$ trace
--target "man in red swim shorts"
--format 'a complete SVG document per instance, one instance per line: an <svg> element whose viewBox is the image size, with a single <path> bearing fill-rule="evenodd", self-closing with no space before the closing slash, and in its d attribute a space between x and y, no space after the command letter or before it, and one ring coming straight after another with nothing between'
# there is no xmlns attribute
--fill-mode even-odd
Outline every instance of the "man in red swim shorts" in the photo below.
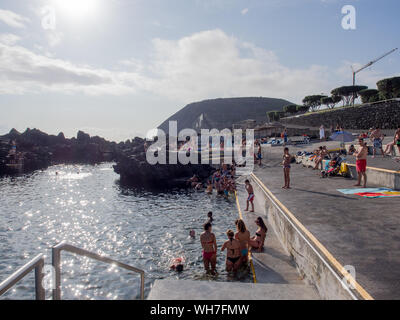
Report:
<svg viewBox="0 0 400 320"><path fill-rule="evenodd" d="M366 188L367 178L366 171L367 161L368 149L362 138L360 138L359 141L359 146L355 152L354 151L354 156L356 156L356 168L358 176L358 183L354 186L361 186L361 182L362 176L364 181L363 186L365 188Z"/></svg>

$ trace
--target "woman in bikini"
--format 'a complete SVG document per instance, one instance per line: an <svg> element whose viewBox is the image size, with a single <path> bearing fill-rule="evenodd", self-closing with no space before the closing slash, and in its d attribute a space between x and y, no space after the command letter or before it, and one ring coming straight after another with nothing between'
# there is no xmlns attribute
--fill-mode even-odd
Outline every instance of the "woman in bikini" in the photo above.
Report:
<svg viewBox="0 0 400 320"><path fill-rule="evenodd" d="M204 267L207 273L212 273L210 274L215 275L217 247L216 240L214 233L212 233L212 226L210 222L207 222L204 226L205 231L201 234L200 239L203 250L203 257ZM211 265L211 272L210 269L210 263Z"/></svg>
<svg viewBox="0 0 400 320"><path fill-rule="evenodd" d="M249 245L251 249L255 249L259 252L261 252L263 248L266 235L268 229L267 228L262 218L258 217L255 221L255 222L258 227L256 234L256 235L249 240Z"/></svg>
<svg viewBox="0 0 400 320"><path fill-rule="evenodd" d="M248 247L250 239L250 232L248 231L244 222L241 218L235 221L235 223L237 228L237 232L235 235L235 239L239 240L240 244L241 256L241 263L243 263L247 261L248 255Z"/></svg>
<svg viewBox="0 0 400 320"><path fill-rule="evenodd" d="M240 244L239 240L234 239L235 234L232 230L228 230L226 234L227 234L229 240L225 242L221 248L221 252L222 252L226 249L227 249L226 270L226 271L231 272L231 271L236 272L240 266L241 261Z"/></svg>

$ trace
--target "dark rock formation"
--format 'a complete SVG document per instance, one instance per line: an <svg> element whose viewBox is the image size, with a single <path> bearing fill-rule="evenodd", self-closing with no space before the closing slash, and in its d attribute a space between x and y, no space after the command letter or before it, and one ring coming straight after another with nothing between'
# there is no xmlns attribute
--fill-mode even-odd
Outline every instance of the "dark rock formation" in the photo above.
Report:
<svg viewBox="0 0 400 320"><path fill-rule="evenodd" d="M63 163L73 163L94 164L106 161L112 161L116 159L117 147L116 143L107 141L104 139L96 136L92 137L81 131L78 132L77 139L66 139L63 133L56 135L49 135L37 129L28 129L21 134L17 130L13 129L7 134L0 137L0 174L12 174L18 172L24 173L46 168L51 165ZM9 164L23 163L23 166L17 170ZM10 153L15 142L17 153L16 155Z"/></svg>
<svg viewBox="0 0 400 320"><path fill-rule="evenodd" d="M166 189L175 188L183 188L188 187L187 180L195 174L203 181L210 176L215 169L210 166L201 164L197 165L187 164L189 165L175 164L158 164L152 165L147 162L144 146L145 140L136 137L133 141L126 142L118 145L121 151L117 155L117 163L114 167L115 172L120 175L120 182L125 185L148 188Z"/></svg>
<svg viewBox="0 0 400 320"><path fill-rule="evenodd" d="M117 163L114 167L116 173L120 174L120 183L137 187L166 189L164 188L187 187L186 181L195 174L201 179L208 178L214 169L207 165L158 165L151 165L147 162L144 148L145 140L138 138L117 144L97 136L91 137L86 133L79 131L76 138L66 139L63 133L56 135L49 135L37 129L28 129L22 134L13 129L10 133L0 137L0 175L20 173L26 173L45 168L51 165L65 163L71 163L94 164L106 161L116 161ZM16 154L11 153L12 147L16 145ZM20 168L19 163L24 163Z"/></svg>

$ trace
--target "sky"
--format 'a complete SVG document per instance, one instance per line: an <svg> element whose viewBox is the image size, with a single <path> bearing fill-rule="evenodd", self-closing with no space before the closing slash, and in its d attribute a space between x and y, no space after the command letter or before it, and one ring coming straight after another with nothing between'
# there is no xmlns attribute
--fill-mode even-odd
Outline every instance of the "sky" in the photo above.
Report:
<svg viewBox="0 0 400 320"><path fill-rule="evenodd" d="M328 93L334 88L352 83L352 67L357 68L393 49L400 46L398 13L400 9L400 1L392 0L137 0L0 0L0 134L7 133L12 127L22 132L29 126L55 135L62 131L67 137L75 136L79 129L117 142L143 135L189 103L206 99L231 97L254 96L281 98L300 104L305 95ZM357 83L375 88L377 80L400 75L400 49L357 75ZM341 13L345 4L355 7L355 29L343 29L342 20L349 12Z"/></svg>

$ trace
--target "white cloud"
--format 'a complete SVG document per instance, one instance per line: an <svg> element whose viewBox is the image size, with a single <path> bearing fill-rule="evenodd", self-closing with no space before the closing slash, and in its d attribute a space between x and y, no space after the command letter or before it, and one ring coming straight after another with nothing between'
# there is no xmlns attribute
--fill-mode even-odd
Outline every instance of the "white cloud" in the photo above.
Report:
<svg viewBox="0 0 400 320"><path fill-rule="evenodd" d="M254 44L241 41L217 29L196 33L178 40L153 39L153 51L146 63L135 58L119 61L120 70L112 70L97 68L86 65L77 65L70 62L35 53L21 46L11 45L13 41L9 36L8 43L0 43L0 93L22 94L26 92L42 92L53 91L65 93L81 92L93 95L111 94L116 95L132 94L138 91L169 98L182 103L217 97L262 96L281 98L300 103L304 96L311 94L329 93L335 87L351 84L351 70L347 61L335 68L319 65L306 66L299 68L290 68L282 64L274 52L258 47ZM364 70L358 77L357 82L374 87L377 80L387 76L370 70Z"/></svg>
<svg viewBox="0 0 400 320"><path fill-rule="evenodd" d="M247 8L243 8L245 9L241 10L241 14L244 15L246 15L248 13L249 9Z"/></svg>
<svg viewBox="0 0 400 320"><path fill-rule="evenodd" d="M0 20L9 26L17 28L24 28L26 23L30 21L29 19L13 12L8 10L4 10L0 9Z"/></svg>
<svg viewBox="0 0 400 320"><path fill-rule="evenodd" d="M17 43L20 39L20 37L14 34L7 33L4 33L0 34L0 43L7 45L13 45Z"/></svg>
<svg viewBox="0 0 400 320"><path fill-rule="evenodd" d="M104 69L98 69L87 66L76 65L69 62L34 53L27 49L20 46L11 46L0 43L0 81L2 85L0 88L0 93L19 94L30 92L56 91L66 93L76 92L77 91L89 94L123 94L135 92L139 78L140 78L136 73L114 72Z"/></svg>
<svg viewBox="0 0 400 320"><path fill-rule="evenodd" d="M164 95L187 102L194 100L217 97L244 96L264 96L281 97L291 99L297 99L309 91L322 87L329 82L328 69L322 66L312 66L302 69L291 69L283 66L273 52L263 49L229 36L220 30L210 30L202 32L174 41L157 39L153 41L155 49L154 60L151 65L151 70L155 76L150 82L151 89Z"/></svg>

